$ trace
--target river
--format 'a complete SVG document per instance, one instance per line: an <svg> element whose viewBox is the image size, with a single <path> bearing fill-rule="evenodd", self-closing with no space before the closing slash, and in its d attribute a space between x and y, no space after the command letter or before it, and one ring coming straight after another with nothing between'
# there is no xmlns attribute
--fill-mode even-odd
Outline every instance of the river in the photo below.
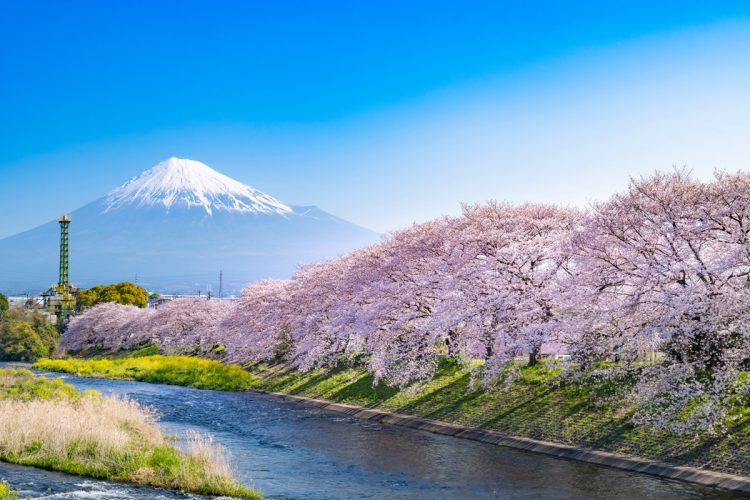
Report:
<svg viewBox="0 0 750 500"><path fill-rule="evenodd" d="M246 484L256 487L270 499L404 499L408 498L433 499L455 498L562 499L714 498L731 496L720 491L667 480L470 441L354 419L288 402L263 394L218 392L136 382L81 378L67 375L49 374L62 377L80 389L95 389L107 394L125 395L158 410L161 424L168 433L180 435L190 428L209 434L230 450L238 478ZM54 499L197 498L193 496L84 478L0 463L0 477L29 497Z"/></svg>

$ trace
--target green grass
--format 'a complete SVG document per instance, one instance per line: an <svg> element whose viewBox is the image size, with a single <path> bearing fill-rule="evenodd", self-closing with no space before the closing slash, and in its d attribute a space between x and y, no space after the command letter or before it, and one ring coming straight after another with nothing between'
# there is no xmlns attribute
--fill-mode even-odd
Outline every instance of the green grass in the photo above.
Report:
<svg viewBox="0 0 750 500"><path fill-rule="evenodd" d="M225 365L213 360L184 356L168 356L148 354L131 357L122 357L87 359L42 359L35 363L34 367L40 370L62 372L88 377L101 377L185 386L194 388L230 391L243 391L253 387L257 378L237 365Z"/></svg>
<svg viewBox="0 0 750 500"><path fill-rule="evenodd" d="M156 427L147 411L136 403L112 397L105 397L96 391L78 391L70 384L35 375L29 370L0 369L0 460L7 462L97 478L180 490L192 493L250 498L261 498L259 493L238 483L232 476L225 456L198 434L187 441L185 450L180 450ZM7 485L0 485L0 499L5 498L2 494Z"/></svg>
<svg viewBox="0 0 750 500"><path fill-rule="evenodd" d="M0 400L4 399L29 400L43 400L62 399L67 400L80 398L83 393L76 390L72 385L64 383L61 379L48 379L42 376L37 376L29 370L23 369L0 369Z"/></svg>

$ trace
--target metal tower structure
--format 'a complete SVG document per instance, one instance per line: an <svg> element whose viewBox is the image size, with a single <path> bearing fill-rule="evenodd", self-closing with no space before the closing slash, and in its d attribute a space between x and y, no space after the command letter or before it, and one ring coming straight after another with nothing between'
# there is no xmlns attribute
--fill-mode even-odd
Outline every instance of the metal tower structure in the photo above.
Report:
<svg viewBox="0 0 750 500"><path fill-rule="evenodd" d="M223 272L224 271L220 270L219 277L219 298L223 298Z"/></svg>
<svg viewBox="0 0 750 500"><path fill-rule="evenodd" d="M60 226L60 247L59 276L58 287L66 287L69 283L69 226L72 220L69 215L64 215L58 218Z"/></svg>
<svg viewBox="0 0 750 500"><path fill-rule="evenodd" d="M78 290L70 284L69 277L69 226L72 220L69 215L62 215L58 220L60 227L59 272L58 283L54 285L44 293L42 295L44 299L47 310L56 316L58 329L62 331L65 327L70 316L74 310L76 301L75 296Z"/></svg>

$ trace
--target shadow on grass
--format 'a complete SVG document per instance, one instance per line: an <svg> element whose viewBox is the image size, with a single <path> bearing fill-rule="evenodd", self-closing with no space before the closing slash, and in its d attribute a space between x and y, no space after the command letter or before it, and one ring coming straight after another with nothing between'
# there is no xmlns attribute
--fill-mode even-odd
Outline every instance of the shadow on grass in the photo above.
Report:
<svg viewBox="0 0 750 500"><path fill-rule="evenodd" d="M450 418L455 417L461 408L477 398L483 395L482 391L477 389L469 390L471 375L467 373L447 384L437 388L423 392L416 398L399 407L397 411L404 413L415 413L427 418L446 417Z"/></svg>
<svg viewBox="0 0 750 500"><path fill-rule="evenodd" d="M291 394L304 394L313 397L319 397L323 393L314 391L314 389L323 382L327 380L333 375L331 370L314 375L298 385L295 385L290 391Z"/></svg>
<svg viewBox="0 0 750 500"><path fill-rule="evenodd" d="M400 392L399 389L385 384L381 382L374 384L374 376L368 373L359 376L354 380L346 384L333 394L333 400L342 402L349 401L356 401L359 405L371 408L377 407L386 400L392 398Z"/></svg>
<svg viewBox="0 0 750 500"><path fill-rule="evenodd" d="M492 417L481 422L480 427L485 428L494 428L502 421L510 418L518 414L523 414L527 419L529 415L529 407L539 406L542 401L549 398L554 392L554 389L547 389L540 392L538 391L516 403L509 406L494 414ZM543 406L547 407L550 403L547 403Z"/></svg>
<svg viewBox="0 0 750 500"><path fill-rule="evenodd" d="M721 462L721 469L730 469L739 475L747 475L747 465L750 461L750 449L747 445L747 435L750 418L741 418L731 427L726 430L726 434L715 436L707 436L695 445L679 453L672 453L672 460L682 464L695 463L697 462L709 467L712 463ZM735 436L735 439L727 440L726 435ZM719 449L724 453L716 453Z"/></svg>

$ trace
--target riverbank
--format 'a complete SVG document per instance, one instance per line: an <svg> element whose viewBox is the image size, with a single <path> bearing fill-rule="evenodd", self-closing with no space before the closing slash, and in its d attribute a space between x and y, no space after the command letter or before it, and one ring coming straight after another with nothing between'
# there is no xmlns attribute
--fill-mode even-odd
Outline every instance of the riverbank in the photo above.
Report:
<svg viewBox="0 0 750 500"><path fill-rule="evenodd" d="M383 384L373 385L372 376L360 369L346 367L302 373L282 367L254 366L251 370L260 380L256 387L271 392L300 396L402 415L409 415L475 429L490 431L504 435L610 453L741 476L750 477L750 412L746 410L730 416L733 426L726 434L677 435L632 425L633 406L621 399L627 395L618 384L609 380L575 382L562 377L554 363L521 368L517 378L511 383L485 387L473 381L470 369L455 363L443 363L434 378L426 383L400 390Z"/></svg>
<svg viewBox="0 0 750 500"><path fill-rule="evenodd" d="M439 434L552 456L558 458L578 461L675 480L688 482L750 495L750 477L699 469L693 467L677 466L662 462L589 449L583 447L564 445L527 438L508 436L497 432L457 425L410 415L399 414L305 397L278 393L266 393L276 397L303 405L346 415L355 418Z"/></svg>
<svg viewBox="0 0 750 500"><path fill-rule="evenodd" d="M212 445L205 437L195 434L189 436L182 451L155 425L148 409L130 400L103 396L95 391L78 392L74 387L59 380L50 380L23 369L0 369L0 461L91 477L208 495L260 498L259 493L238 483L233 477L223 450Z"/></svg>
<svg viewBox="0 0 750 500"><path fill-rule="evenodd" d="M561 460L540 454L427 432L416 432L412 429L351 418L347 415L314 408L257 391L237 392L199 390L171 385L68 375L64 380L80 390L93 389L109 394L125 395L159 411L161 425L170 433L179 433L186 427L200 427L214 436L215 441L230 449L236 477L245 483L254 485L268 498L324 498L335 500L358 498L534 498L549 500L564 498L610 498L614 499L657 498L667 500L737 498L732 494L722 490L599 466L576 460ZM0 475L32 497L48 484L54 493L79 492L81 488L73 484L65 485L60 475L29 468L16 474L17 467L0 464ZM148 495L129 485L111 485L122 497L140 498ZM107 484L90 481L92 491L107 491ZM178 495L166 494L165 498L178 500Z"/></svg>
<svg viewBox="0 0 750 500"><path fill-rule="evenodd" d="M360 368L348 367L315 370L304 373L281 366L254 365L247 367L253 378L252 389L294 395L401 415L408 415L468 428L577 448L617 454L679 466L684 466L742 476L750 476L750 416L747 411L732 416L733 427L726 434L678 436L632 425L632 407L622 399L625 393L610 380L574 382L561 376L559 368L553 363L521 368L517 377L512 383L485 387L473 380L470 367L445 361L439 368L436 377L427 382L401 389L373 383L373 377ZM69 360L67 368L86 366L94 360ZM36 366L45 369L53 369L46 361Z"/></svg>

